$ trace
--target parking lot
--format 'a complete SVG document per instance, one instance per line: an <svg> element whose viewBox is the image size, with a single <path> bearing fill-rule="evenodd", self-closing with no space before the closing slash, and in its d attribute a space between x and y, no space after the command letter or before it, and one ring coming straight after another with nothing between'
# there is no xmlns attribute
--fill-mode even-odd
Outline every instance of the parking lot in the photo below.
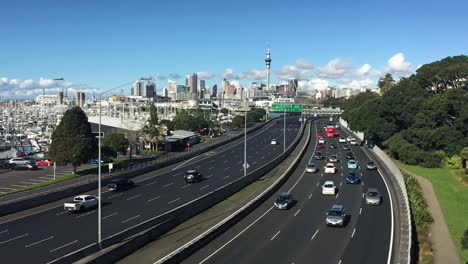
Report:
<svg viewBox="0 0 468 264"><path fill-rule="evenodd" d="M53 166L40 166L38 170L12 170L4 169L0 170L0 194L1 194L19 189L35 184L50 180L54 178L54 173ZM56 166L56 177L58 178L67 174L71 174L73 170L71 164L66 166ZM83 170L90 168L97 167L97 165L85 164L78 167L78 171Z"/></svg>

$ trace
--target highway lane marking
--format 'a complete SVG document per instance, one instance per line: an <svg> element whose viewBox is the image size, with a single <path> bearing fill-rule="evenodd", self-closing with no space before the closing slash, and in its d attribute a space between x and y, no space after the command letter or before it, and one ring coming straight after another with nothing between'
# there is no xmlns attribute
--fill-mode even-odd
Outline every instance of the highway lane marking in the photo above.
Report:
<svg viewBox="0 0 468 264"><path fill-rule="evenodd" d="M119 193L121 194L117 194L109 196L108 199L109 199L119 196L123 195L123 193Z"/></svg>
<svg viewBox="0 0 468 264"><path fill-rule="evenodd" d="M342 262L341 258L338 263L339 264L343 263Z"/></svg>
<svg viewBox="0 0 468 264"><path fill-rule="evenodd" d="M228 170L232 167L227 167L223 170Z"/></svg>
<svg viewBox="0 0 468 264"><path fill-rule="evenodd" d="M318 181L316 186L318 187L319 186L319 182Z"/></svg>
<svg viewBox="0 0 468 264"><path fill-rule="evenodd" d="M352 233L351 238L353 238L356 230L356 229L355 227Z"/></svg>
<svg viewBox="0 0 468 264"><path fill-rule="evenodd" d="M270 240L270 241L274 240L276 236L281 232L279 230Z"/></svg>
<svg viewBox="0 0 468 264"><path fill-rule="evenodd" d="M339 193L336 194L336 199L338 199Z"/></svg>
<svg viewBox="0 0 468 264"><path fill-rule="evenodd" d="M229 160L226 160L222 163L227 163L228 161Z"/></svg>
<svg viewBox="0 0 468 264"><path fill-rule="evenodd" d="M308 198L309 199L311 199L312 195L314 194L312 193L311 193Z"/></svg>
<svg viewBox="0 0 468 264"><path fill-rule="evenodd" d="M168 204L169 204L173 203L181 199L182 198L178 198L176 199L168 202Z"/></svg>
<svg viewBox="0 0 468 264"><path fill-rule="evenodd" d="M66 213L69 211L62 211L64 212L57 213L56 216L58 216Z"/></svg>
<svg viewBox="0 0 468 264"><path fill-rule="evenodd" d="M174 184L174 182L172 182L168 184L161 186L164 188L170 186Z"/></svg>
<svg viewBox="0 0 468 264"><path fill-rule="evenodd" d="M111 214L107 216L101 218L101 220L103 220L118 214L117 212L112 214Z"/></svg>
<svg viewBox="0 0 468 264"><path fill-rule="evenodd" d="M54 249L50 250L49 252L51 253L61 249L68 246L78 242L78 240L76 240L74 241L69 243Z"/></svg>
<svg viewBox="0 0 468 264"><path fill-rule="evenodd" d="M172 169L172 171L173 171L181 167L187 163L198 157L199 156L196 156L186 161Z"/></svg>
<svg viewBox="0 0 468 264"><path fill-rule="evenodd" d="M234 240L245 232L256 223L272 210L274 209L274 206L271 206L269 209L253 222L231 239L220 247L207 257L200 262L199 264L201 264L205 262L214 255L220 251Z"/></svg>
<svg viewBox="0 0 468 264"><path fill-rule="evenodd" d="M224 177L222 178L225 179L226 179L230 177L232 175L228 175Z"/></svg>
<svg viewBox="0 0 468 264"><path fill-rule="evenodd" d="M50 237L44 239L33 243L25 246L25 248L27 248L38 244L54 238L54 236L50 236Z"/></svg>
<svg viewBox="0 0 468 264"><path fill-rule="evenodd" d="M186 188L190 186L190 184L187 184L181 187L182 189Z"/></svg>
<svg viewBox="0 0 468 264"><path fill-rule="evenodd" d="M4 241L2 241L0 243L1 244L2 244L18 239L29 235L29 233L25 234L9 239Z"/></svg>
<svg viewBox="0 0 468 264"><path fill-rule="evenodd" d="M261 159L263 160L265 157L266 156L262 156Z"/></svg>
<svg viewBox="0 0 468 264"><path fill-rule="evenodd" d="M252 165L256 164L258 162L255 161L251 163L253 164Z"/></svg>
<svg viewBox="0 0 468 264"><path fill-rule="evenodd" d="M157 181L153 181L155 182L151 182L145 185L145 186L149 186L157 183Z"/></svg>
<svg viewBox="0 0 468 264"><path fill-rule="evenodd" d="M362 186L364 186L364 181L361 182Z"/></svg>
<svg viewBox="0 0 468 264"><path fill-rule="evenodd" d="M362 198L364 198L365 194L363 192L362 194Z"/></svg>
<svg viewBox="0 0 468 264"><path fill-rule="evenodd" d="M317 229L315 233L313 235L310 240L313 240L319 231L319 229Z"/></svg>
<svg viewBox="0 0 468 264"><path fill-rule="evenodd" d="M342 186L342 181L340 181L340 186Z"/></svg>
<svg viewBox="0 0 468 264"><path fill-rule="evenodd" d="M343 176L343 173L341 173L341 176Z"/></svg>
<svg viewBox="0 0 468 264"><path fill-rule="evenodd" d="M211 170L215 168L214 165L213 167L209 167L209 170Z"/></svg>
<svg viewBox="0 0 468 264"><path fill-rule="evenodd" d="M258 154L260 152L256 151L255 154Z"/></svg>
<svg viewBox="0 0 468 264"><path fill-rule="evenodd" d="M22 185L16 184L12 184L9 186L22 187L27 187L30 185Z"/></svg>
<svg viewBox="0 0 468 264"><path fill-rule="evenodd" d="M293 215L295 216L299 215L298 214L301 210L302 209L298 209L298 211Z"/></svg>
<svg viewBox="0 0 468 264"><path fill-rule="evenodd" d="M138 195L128 198L127 201L137 198L141 196L141 195L142 194Z"/></svg>
<svg viewBox="0 0 468 264"><path fill-rule="evenodd" d="M361 215L362 211L362 206L359 211L359 215Z"/></svg>
<svg viewBox="0 0 468 264"><path fill-rule="evenodd" d="M149 202L150 202L159 198L161 197L159 196L152 198L146 201Z"/></svg>
<svg viewBox="0 0 468 264"><path fill-rule="evenodd" d="M142 215L137 215L121 222L122 224L128 222L137 218L141 216Z"/></svg>
<svg viewBox="0 0 468 264"><path fill-rule="evenodd" d="M20 182L19 183L31 185L36 183L33 182Z"/></svg>
<svg viewBox="0 0 468 264"><path fill-rule="evenodd" d="M28 179L31 181L38 182L43 182L47 180L44 179L41 180L37 179Z"/></svg>
<svg viewBox="0 0 468 264"><path fill-rule="evenodd" d="M210 160L209 163L211 163L215 162L215 160Z"/></svg>
<svg viewBox="0 0 468 264"><path fill-rule="evenodd" d="M211 175L206 176L206 178L210 178L214 175L213 174L209 174Z"/></svg>
<svg viewBox="0 0 468 264"><path fill-rule="evenodd" d="M5 231L0 231L0 234L8 232L10 230L3 230Z"/></svg>
<svg viewBox="0 0 468 264"><path fill-rule="evenodd" d="M88 215L96 212L97 211L92 211L84 214L78 215L80 216L74 217L77 219Z"/></svg>
<svg viewBox="0 0 468 264"><path fill-rule="evenodd" d="M200 190L202 190L210 186L211 185L207 185L205 186L200 188Z"/></svg>
<svg viewBox="0 0 468 264"><path fill-rule="evenodd" d="M11 190L16 190L16 188L0 187L0 189Z"/></svg>
<svg viewBox="0 0 468 264"><path fill-rule="evenodd" d="M53 179L53 175L52 177L39 177L37 178L48 180Z"/></svg>

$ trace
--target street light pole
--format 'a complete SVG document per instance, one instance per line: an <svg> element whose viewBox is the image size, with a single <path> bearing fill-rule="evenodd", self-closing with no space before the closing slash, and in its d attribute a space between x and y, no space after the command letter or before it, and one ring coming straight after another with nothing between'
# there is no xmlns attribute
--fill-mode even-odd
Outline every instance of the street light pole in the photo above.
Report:
<svg viewBox="0 0 468 264"><path fill-rule="evenodd" d="M247 110L246 112L247 106L245 109L244 127L244 178L247 174L247 138L246 127L247 121L246 123L247 117Z"/></svg>
<svg viewBox="0 0 468 264"><path fill-rule="evenodd" d="M283 152L285 152L286 146L286 107L284 107L284 126L283 141Z"/></svg>

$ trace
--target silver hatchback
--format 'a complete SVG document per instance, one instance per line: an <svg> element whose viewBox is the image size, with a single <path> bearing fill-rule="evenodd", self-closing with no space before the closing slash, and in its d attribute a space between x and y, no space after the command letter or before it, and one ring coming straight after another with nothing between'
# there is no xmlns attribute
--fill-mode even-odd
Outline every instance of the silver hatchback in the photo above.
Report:
<svg viewBox="0 0 468 264"><path fill-rule="evenodd" d="M337 226L341 227L345 226L346 222L346 217L347 217L344 206L342 205L333 205L331 209L327 214L326 218L326 222L327 226Z"/></svg>

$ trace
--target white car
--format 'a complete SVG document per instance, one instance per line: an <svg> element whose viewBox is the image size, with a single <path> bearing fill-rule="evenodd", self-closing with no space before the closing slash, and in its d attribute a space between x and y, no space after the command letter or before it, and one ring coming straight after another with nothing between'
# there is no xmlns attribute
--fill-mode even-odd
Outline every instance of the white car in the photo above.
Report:
<svg viewBox="0 0 468 264"><path fill-rule="evenodd" d="M336 193L336 187L333 181L325 181L325 182L322 186L322 194L327 195L335 195Z"/></svg>
<svg viewBox="0 0 468 264"><path fill-rule="evenodd" d="M276 139L272 139L271 141L271 145L278 145L278 143Z"/></svg>
<svg viewBox="0 0 468 264"><path fill-rule="evenodd" d="M347 142L349 142L355 139L351 136L348 136L346 139Z"/></svg>
<svg viewBox="0 0 468 264"><path fill-rule="evenodd" d="M323 138L319 138L318 141L319 144L325 144L325 139Z"/></svg>
<svg viewBox="0 0 468 264"><path fill-rule="evenodd" d="M332 163L327 163L325 167L324 168L324 173L327 173L332 174L336 173L336 169L334 164Z"/></svg>
<svg viewBox="0 0 468 264"><path fill-rule="evenodd" d="M90 195L79 195L81 196L76 196L73 201L74 202L70 202L64 203L64 209L68 211L77 212L81 212L88 209L98 206L98 201L97 197Z"/></svg>
<svg viewBox="0 0 468 264"><path fill-rule="evenodd" d="M356 140L354 139L353 138L350 142L350 145L354 146L358 145Z"/></svg>
<svg viewBox="0 0 468 264"><path fill-rule="evenodd" d="M346 139L344 137L340 137L339 140L340 143L346 143Z"/></svg>

